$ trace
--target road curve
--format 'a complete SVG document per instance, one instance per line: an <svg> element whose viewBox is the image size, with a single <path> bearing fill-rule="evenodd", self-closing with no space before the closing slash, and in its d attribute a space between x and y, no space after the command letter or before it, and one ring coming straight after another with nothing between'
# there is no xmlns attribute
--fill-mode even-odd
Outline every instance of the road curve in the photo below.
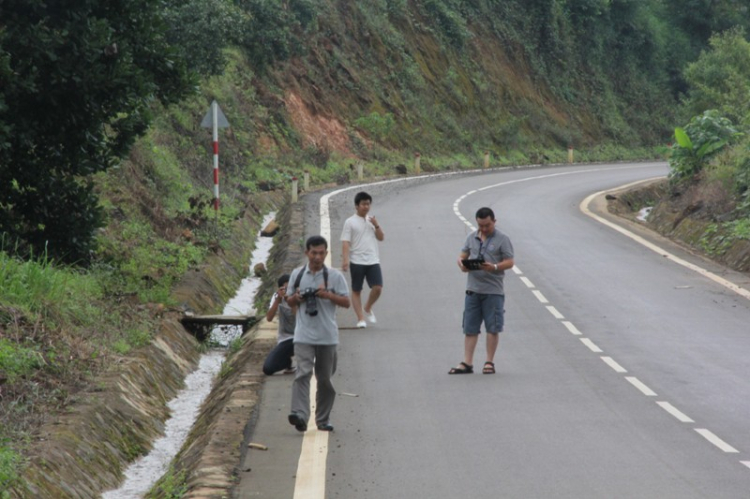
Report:
<svg viewBox="0 0 750 499"><path fill-rule="evenodd" d="M592 193L667 173L665 164L617 164L502 171L450 177L439 181L366 186L374 198L373 211L387 235L380 249L386 284L376 311L379 323L364 330L348 329L355 321L352 311L343 311L339 369L334 380L339 395L332 417L337 430L322 443L313 430L303 437L285 422L291 378L276 375L267 381L254 439L272 443L276 452L249 452L243 467L253 467L254 487L240 487L240 497L403 498L503 497L512 498L743 498L750 489L750 360L746 354L750 349L750 300L647 247L580 211L581 202ZM506 273L506 327L501 336L496 375L447 376L447 370L462 358L461 315L465 277L454 264L477 207L489 205L515 246L517 268ZM340 265L339 235L344 219L352 213L354 189L331 196L329 207L333 266ZM671 246L665 250L702 268L712 265ZM305 440L314 457L299 461ZM481 340L474 363L481 364L484 346ZM726 277L732 274L715 266L709 270Z"/></svg>

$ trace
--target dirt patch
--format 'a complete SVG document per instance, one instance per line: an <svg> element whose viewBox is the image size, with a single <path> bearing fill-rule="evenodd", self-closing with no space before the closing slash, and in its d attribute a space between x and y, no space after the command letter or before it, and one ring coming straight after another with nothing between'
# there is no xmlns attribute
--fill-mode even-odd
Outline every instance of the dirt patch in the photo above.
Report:
<svg viewBox="0 0 750 499"><path fill-rule="evenodd" d="M290 91L285 95L285 104L294 125L303 138L304 145L314 147L318 149L338 152L348 156L352 154L350 147L348 133L344 124L336 118L326 117L312 110L297 93Z"/></svg>

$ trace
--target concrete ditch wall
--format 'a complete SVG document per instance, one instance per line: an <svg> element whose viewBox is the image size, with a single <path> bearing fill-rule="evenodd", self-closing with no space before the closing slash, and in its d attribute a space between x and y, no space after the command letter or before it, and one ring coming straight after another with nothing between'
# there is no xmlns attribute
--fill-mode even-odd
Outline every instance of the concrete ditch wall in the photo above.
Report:
<svg viewBox="0 0 750 499"><path fill-rule="evenodd" d="M202 410L183 447L173 462L174 475L184 476L188 489L184 498L199 499L231 497L241 463L247 450L265 377L261 370L263 361L276 342L276 324L270 324L263 319L244 335L241 348L227 358L226 375L218 380L204 403ZM267 296L275 289L276 278L282 273L289 272L303 261L304 255L303 240L305 231L304 220L304 202L285 206L276 216L280 229L267 263L268 274L258 293ZM148 497L163 498L167 496L160 492L155 492ZM266 310L264 304L257 310Z"/></svg>
<svg viewBox="0 0 750 499"><path fill-rule="evenodd" d="M96 498L104 491L118 486L129 463L150 450L153 442L162 434L169 411L167 404L184 385L184 377L197 367L201 346L181 325L182 310L165 311L152 344L125 359L96 381L89 390L78 395L78 400L54 421L43 428L38 442L33 445L34 456L21 477L21 484L9 492L12 498ZM173 296L182 307L200 314L213 314L221 311L247 273L254 240L264 213L281 210L288 201L286 194L277 192L255 197L244 219L237 223L230 247L209 259L201 270L190 272L174 290ZM262 362L263 348L273 346L266 340L255 340L253 331L247 334L241 351L230 359L229 375L217 383L216 389L205 403L199 420L181 454L186 460L175 463L178 470L184 470L192 488L212 481L212 467L189 457L210 455L205 447L235 448L239 457L240 442L216 441L213 429L223 412L234 406L231 397L234 392L245 393L250 405L241 407L246 417L250 413L259 381L248 380L239 376L246 367L254 377ZM232 459L232 466L216 463L217 469L228 469L229 478L240 461L237 457ZM242 430L231 438L241 440ZM243 428L248 418L241 418Z"/></svg>

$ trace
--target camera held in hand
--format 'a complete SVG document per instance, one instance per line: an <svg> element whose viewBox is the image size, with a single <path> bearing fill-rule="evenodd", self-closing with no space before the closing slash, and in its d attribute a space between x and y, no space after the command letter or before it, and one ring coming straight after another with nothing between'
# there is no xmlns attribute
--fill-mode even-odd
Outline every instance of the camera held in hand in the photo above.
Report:
<svg viewBox="0 0 750 499"><path fill-rule="evenodd" d="M306 313L311 316L315 316L318 314L316 297L318 290L314 288L306 288L300 294L301 298L305 301L306 307Z"/></svg>

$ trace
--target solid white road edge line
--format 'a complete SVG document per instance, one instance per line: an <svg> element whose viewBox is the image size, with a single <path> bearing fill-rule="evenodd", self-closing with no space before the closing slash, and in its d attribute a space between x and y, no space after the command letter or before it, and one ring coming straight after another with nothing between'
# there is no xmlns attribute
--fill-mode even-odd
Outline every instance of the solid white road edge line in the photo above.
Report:
<svg viewBox="0 0 750 499"><path fill-rule="evenodd" d="M750 291L735 284L699 266L682 259L672 254L632 232L593 213L589 208L591 201L596 197L610 191L624 189L648 181L644 180L628 184L615 188L602 191L592 194L584 199L579 206L580 210L586 215L650 249L658 254L707 278L749 300L750 300Z"/></svg>

